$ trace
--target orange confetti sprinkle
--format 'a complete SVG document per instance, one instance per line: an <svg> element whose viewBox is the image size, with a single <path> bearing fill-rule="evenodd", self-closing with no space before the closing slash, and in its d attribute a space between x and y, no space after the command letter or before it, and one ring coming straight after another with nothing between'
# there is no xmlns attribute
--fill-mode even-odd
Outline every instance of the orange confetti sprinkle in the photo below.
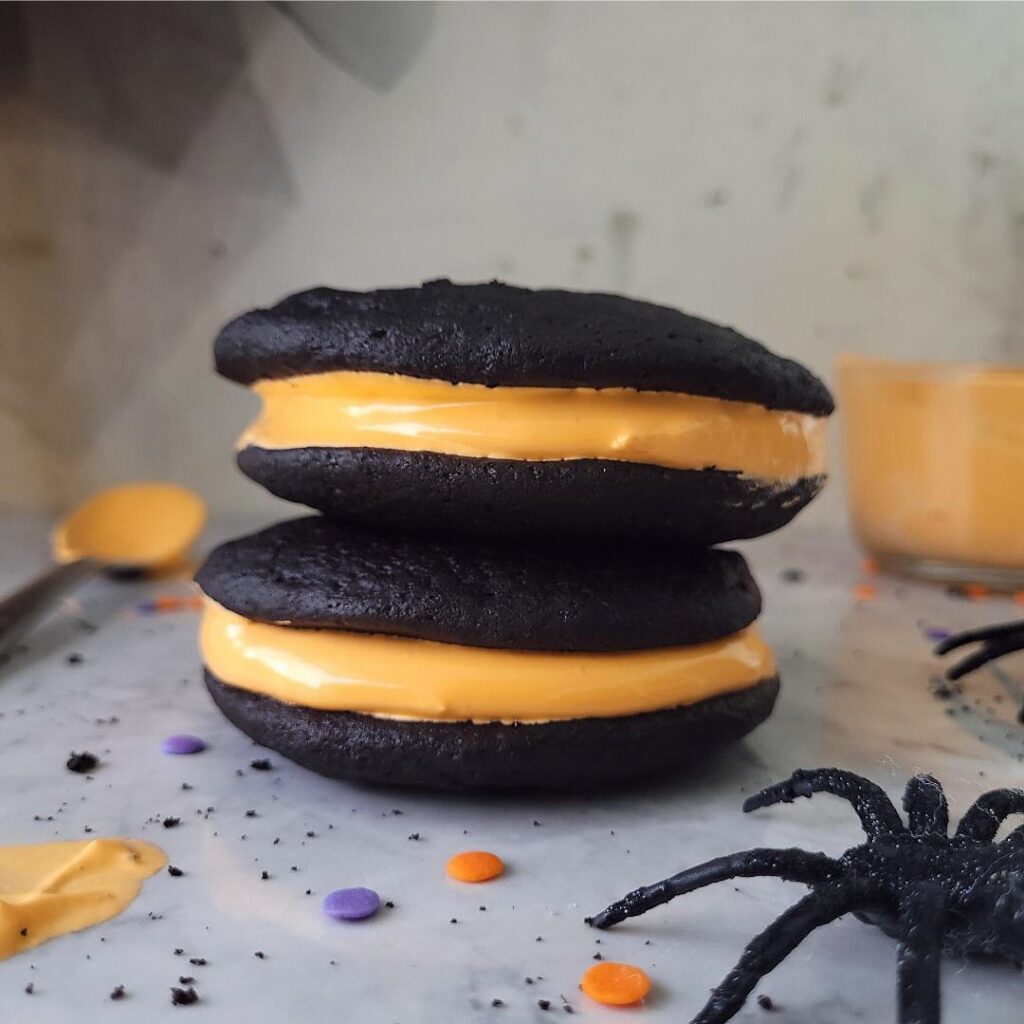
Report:
<svg viewBox="0 0 1024 1024"><path fill-rule="evenodd" d="M196 595L189 598L187 603L187 607L189 610L196 611L202 610L204 605L204 598L200 595Z"/></svg>
<svg viewBox="0 0 1024 1024"><path fill-rule="evenodd" d="M504 871L503 861L495 854L485 851L465 851L455 855L448 860L446 870L449 876L458 881L473 883L489 881L502 875Z"/></svg>
<svg viewBox="0 0 1024 1024"><path fill-rule="evenodd" d="M871 584L860 584L853 587L853 596L856 601L872 601L877 595L877 588Z"/></svg>
<svg viewBox="0 0 1024 1024"><path fill-rule="evenodd" d="M153 603L155 610L160 612L180 610L185 605L185 600L181 597L174 595L162 595L155 598Z"/></svg>
<svg viewBox="0 0 1024 1024"><path fill-rule="evenodd" d="M651 987L650 978L641 968L623 963L605 961L594 965L585 972L581 981L581 987L584 993L596 1001L605 1005L622 1006L638 1002L647 995Z"/></svg>
<svg viewBox="0 0 1024 1024"><path fill-rule="evenodd" d="M968 583L962 587L963 595L971 599L978 600L987 598L990 594L989 588L981 584L975 583Z"/></svg>
<svg viewBox="0 0 1024 1024"><path fill-rule="evenodd" d="M864 575L873 576L877 575L879 572L879 568L875 559L871 557L866 557L861 563L860 569Z"/></svg>
<svg viewBox="0 0 1024 1024"><path fill-rule="evenodd" d="M1014 594L1013 599L1015 603L1019 605L1024 606L1024 591L1019 591Z"/></svg>

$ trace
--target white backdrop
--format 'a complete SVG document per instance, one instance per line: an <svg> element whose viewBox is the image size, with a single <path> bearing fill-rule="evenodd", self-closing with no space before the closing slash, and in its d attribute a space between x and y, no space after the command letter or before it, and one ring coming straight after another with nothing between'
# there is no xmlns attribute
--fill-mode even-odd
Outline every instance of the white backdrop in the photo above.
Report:
<svg viewBox="0 0 1024 1024"><path fill-rule="evenodd" d="M122 47L123 59L83 59L78 45L88 26L55 28L34 8L23 26L32 48L24 82L0 101L0 460L0 505L57 507L96 486L129 477L167 476L195 486L223 512L285 510L232 470L231 443L253 410L248 395L210 372L210 339L220 323L238 311L319 282L363 289L442 276L622 291L734 324L829 377L832 357L843 349L917 357L1024 359L1024 6L1008 4L439 4L428 41L405 76L387 92L375 91L325 59L281 15L263 4L210 9L206 37L171 8L152 5L148 28L125 22L101 37ZM839 486L813 514L840 515Z"/></svg>

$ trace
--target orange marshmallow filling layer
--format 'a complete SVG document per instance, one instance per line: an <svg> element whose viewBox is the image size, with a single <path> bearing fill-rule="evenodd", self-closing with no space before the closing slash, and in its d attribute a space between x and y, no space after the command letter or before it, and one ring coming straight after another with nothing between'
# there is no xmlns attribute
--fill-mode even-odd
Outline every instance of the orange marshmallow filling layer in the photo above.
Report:
<svg viewBox="0 0 1024 1024"><path fill-rule="evenodd" d="M395 636L260 623L245 618L207 599L199 641L206 666L222 682L288 703L322 710L359 712L381 717L451 721L537 722L578 718L623 716L689 704L750 686L775 674L773 655L754 625L717 641L695 645L613 653L583 653L488 649Z"/></svg>
<svg viewBox="0 0 1024 1024"><path fill-rule="evenodd" d="M373 372L335 371L257 382L252 386L262 401L262 411L238 442L272 450L311 447L368 447L498 459L535 460L606 459L685 469L716 468L764 479L785 480L820 474L825 468L826 419L807 414L769 409L755 404L678 393L617 388L492 387Z"/></svg>

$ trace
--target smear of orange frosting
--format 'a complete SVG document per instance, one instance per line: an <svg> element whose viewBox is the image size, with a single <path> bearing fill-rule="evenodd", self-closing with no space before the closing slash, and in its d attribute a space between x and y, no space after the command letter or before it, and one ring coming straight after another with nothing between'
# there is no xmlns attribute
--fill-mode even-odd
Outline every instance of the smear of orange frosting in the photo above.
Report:
<svg viewBox="0 0 1024 1024"><path fill-rule="evenodd" d="M144 880L166 865L166 855L157 847L141 840L114 838L92 839L0 847L0 960L33 948L54 937L83 929L109 919L122 912L137 896Z"/></svg>

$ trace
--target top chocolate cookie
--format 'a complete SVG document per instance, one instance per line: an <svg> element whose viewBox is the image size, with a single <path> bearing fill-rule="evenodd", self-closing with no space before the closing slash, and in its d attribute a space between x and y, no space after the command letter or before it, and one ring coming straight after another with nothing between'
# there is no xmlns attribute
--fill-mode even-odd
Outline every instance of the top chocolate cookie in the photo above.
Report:
<svg viewBox="0 0 1024 1024"><path fill-rule="evenodd" d="M460 383L506 386L621 388L688 393L825 417L833 411L833 401L825 385L804 367L733 330L663 306L610 294L528 289L495 283L462 285L439 279L417 287L358 292L316 288L289 296L271 308L248 311L225 326L214 344L218 372L240 383L340 370L381 372Z"/></svg>

